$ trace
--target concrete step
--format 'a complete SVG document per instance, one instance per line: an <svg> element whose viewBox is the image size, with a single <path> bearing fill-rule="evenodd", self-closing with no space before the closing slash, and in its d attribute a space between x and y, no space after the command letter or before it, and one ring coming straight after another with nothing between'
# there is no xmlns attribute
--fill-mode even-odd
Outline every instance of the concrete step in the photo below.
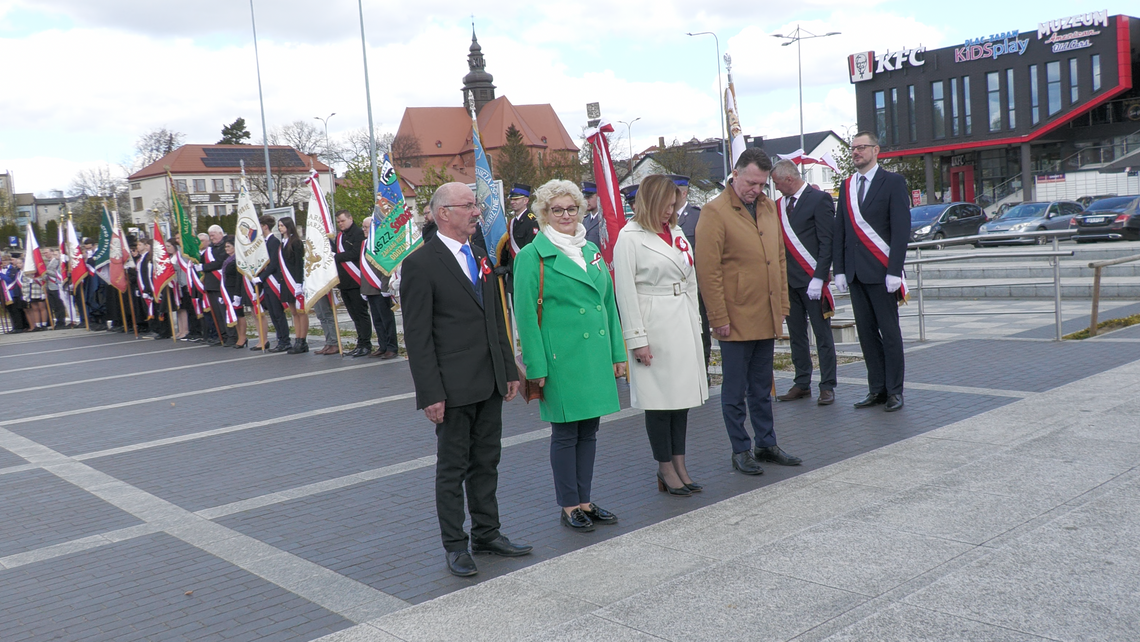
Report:
<svg viewBox="0 0 1140 642"><path fill-rule="evenodd" d="M1140 241L1116 242L1104 242L1080 244L1070 241L1064 241L1059 244L1059 250L1075 252L1071 260L1085 263L1118 258L1140 254ZM1006 246L975 248L971 246L954 246L941 250L923 249L922 254L923 259L944 256L960 256L962 252L976 253L1015 252L1037 249L1050 250L1052 245L1040 246ZM1022 262L1041 259L1028 259L1011 256L1007 258L996 257L983 259L988 263L1007 262ZM910 250L907 257L913 259L916 255L916 251Z"/></svg>
<svg viewBox="0 0 1140 642"><path fill-rule="evenodd" d="M1048 279L1032 279L1038 284L1030 285L1003 285L1001 279L927 279L925 273L923 296L928 299L969 298L1054 298L1054 289L1050 274ZM1140 279L1135 276L1111 276L1101 278L1100 295L1101 299L1140 299ZM1091 299L1093 295L1093 277L1062 277L1061 288L1063 299ZM916 294L917 283L911 275L907 283L912 289L912 302Z"/></svg>
<svg viewBox="0 0 1140 642"><path fill-rule="evenodd" d="M984 261L959 261L936 264L922 264L923 280L964 279L1016 280L1044 278L1051 279L1053 275L1053 268L1048 259L1025 259L1020 264L1009 261L996 262ZM1062 278L1094 277L1095 270L1088 267L1088 261L1081 259L1061 259L1060 266ZM1125 277L1140 278L1140 261L1102 268L1102 277ZM906 268L909 276L917 275L917 265Z"/></svg>

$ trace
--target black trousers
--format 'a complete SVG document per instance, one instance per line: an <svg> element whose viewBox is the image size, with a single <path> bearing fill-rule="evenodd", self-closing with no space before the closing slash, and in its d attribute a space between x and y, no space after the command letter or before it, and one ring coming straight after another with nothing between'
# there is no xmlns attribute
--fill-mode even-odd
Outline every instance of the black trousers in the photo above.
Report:
<svg viewBox="0 0 1140 642"><path fill-rule="evenodd" d="M67 323L67 314L58 290L46 289L48 304L56 326Z"/></svg>
<svg viewBox="0 0 1140 642"><path fill-rule="evenodd" d="M236 329L227 326L225 318L226 303L220 291L206 291L209 297L211 309L211 319L216 325L216 330L218 335L218 339L224 343L237 341Z"/></svg>
<svg viewBox="0 0 1140 642"><path fill-rule="evenodd" d="M703 300L698 291L698 308L702 329L701 335L706 369L706 374L709 365L711 350L711 334L710 325L706 308Z"/></svg>
<svg viewBox="0 0 1140 642"><path fill-rule="evenodd" d="M685 456L685 446L687 430L687 422L688 408L678 410L645 410L645 425L654 459L659 462L670 462L673 456Z"/></svg>
<svg viewBox="0 0 1140 642"><path fill-rule="evenodd" d="M850 283L851 299L858 335L868 374L869 392L873 394L899 394L903 393L904 367L904 351L896 295L887 291L884 283L868 284L855 280Z"/></svg>
<svg viewBox="0 0 1140 642"><path fill-rule="evenodd" d="M396 322L391 297L386 297L382 295L368 295L366 298L371 314L376 333L376 340L377 348L383 352L398 352L398 342Z"/></svg>
<svg viewBox="0 0 1140 642"><path fill-rule="evenodd" d="M776 445L772 407L771 390L773 371L774 339L746 341L719 341L722 357L722 412L734 454L750 450L754 445L743 422L748 418L754 431L756 448Z"/></svg>
<svg viewBox="0 0 1140 642"><path fill-rule="evenodd" d="M569 507L590 502L593 472L596 450L596 436L600 422L600 417L566 423L552 423L550 456L557 501L560 507Z"/></svg>
<svg viewBox="0 0 1140 642"><path fill-rule="evenodd" d="M820 390L834 390L837 384L835 347L829 319L823 318L822 300L811 300L807 295L807 288L789 288L790 311L787 319L787 323L790 339L792 360L795 368L794 386L806 390L810 390L813 369L808 332L809 323L815 335L820 364Z"/></svg>
<svg viewBox="0 0 1140 642"><path fill-rule="evenodd" d="M489 399L475 404L446 408L443 423L436 426L437 444L437 459L435 489L437 514L443 545L446 551L452 552L468 550L468 536L464 529L464 490L472 523L471 536L475 541L484 542L498 538L500 526L496 494L498 474L497 469L501 456L502 416L502 396L495 392Z"/></svg>
<svg viewBox="0 0 1140 642"><path fill-rule="evenodd" d="M362 296L358 287L352 288L341 288L341 296L357 333L357 347L371 349L372 329L370 321L368 304Z"/></svg>
<svg viewBox="0 0 1140 642"><path fill-rule="evenodd" d="M264 309L269 316L275 331L277 342L280 345L286 345L290 344L290 331L286 315L280 299L270 287L266 286L264 290Z"/></svg>

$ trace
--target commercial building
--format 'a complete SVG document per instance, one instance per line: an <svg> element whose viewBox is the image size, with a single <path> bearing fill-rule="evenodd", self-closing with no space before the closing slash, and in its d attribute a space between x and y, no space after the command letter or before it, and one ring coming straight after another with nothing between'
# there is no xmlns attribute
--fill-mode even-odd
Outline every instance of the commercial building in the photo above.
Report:
<svg viewBox="0 0 1140 642"><path fill-rule="evenodd" d="M921 48L853 53L847 60L851 80L856 86L858 128L878 133L882 158L920 157L924 160L926 201L973 201L990 208L1005 202L1078 197L1086 195L1140 193L1140 94L1140 20L1101 11L1044 20L1028 32L1015 29L1020 25L997 25L960 44L931 51Z"/></svg>

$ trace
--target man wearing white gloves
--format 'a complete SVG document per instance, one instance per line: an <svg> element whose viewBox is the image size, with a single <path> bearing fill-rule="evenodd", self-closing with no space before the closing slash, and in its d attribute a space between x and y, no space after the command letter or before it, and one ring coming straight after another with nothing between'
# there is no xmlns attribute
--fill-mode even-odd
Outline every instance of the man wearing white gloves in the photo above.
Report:
<svg viewBox="0 0 1140 642"><path fill-rule="evenodd" d="M835 307L826 283L831 267L835 203L830 195L815 188L803 181L795 164L787 159L774 164L771 179L783 196L777 203L785 248L790 306L790 311L786 321L790 338L792 359L795 369L794 385L788 392L776 398L781 401L790 401L811 396L812 363L808 333L809 320L816 339L820 365L819 405L833 404L836 384L836 356L829 318Z"/></svg>
<svg viewBox="0 0 1140 642"><path fill-rule="evenodd" d="M852 157L857 173L845 180L839 194L839 208L834 230L833 250L836 287L842 292L850 287L853 312L868 375L869 394L854 405L857 409L883 404L889 413L903 408L904 352L897 305L905 299L907 292L903 277L903 267L910 234L909 198L906 181L901 175L884 170L877 165L878 139L872 132L860 132L852 140Z"/></svg>

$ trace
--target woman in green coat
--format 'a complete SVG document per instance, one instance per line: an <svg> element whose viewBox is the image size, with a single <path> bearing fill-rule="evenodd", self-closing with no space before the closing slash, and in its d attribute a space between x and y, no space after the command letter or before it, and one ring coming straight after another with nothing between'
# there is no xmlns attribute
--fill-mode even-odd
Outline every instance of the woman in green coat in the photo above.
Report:
<svg viewBox="0 0 1140 642"><path fill-rule="evenodd" d="M615 379L625 375L627 357L609 271L597 247L585 240L585 229L581 223L585 210L585 200L575 183L554 179L536 190L533 208L541 231L513 260L515 314L527 378L544 387L539 416L552 425L550 458L558 503L562 508L561 523L577 532L593 531L595 524L616 524L617 516L591 502L590 497L598 428L601 416L620 411Z"/></svg>

